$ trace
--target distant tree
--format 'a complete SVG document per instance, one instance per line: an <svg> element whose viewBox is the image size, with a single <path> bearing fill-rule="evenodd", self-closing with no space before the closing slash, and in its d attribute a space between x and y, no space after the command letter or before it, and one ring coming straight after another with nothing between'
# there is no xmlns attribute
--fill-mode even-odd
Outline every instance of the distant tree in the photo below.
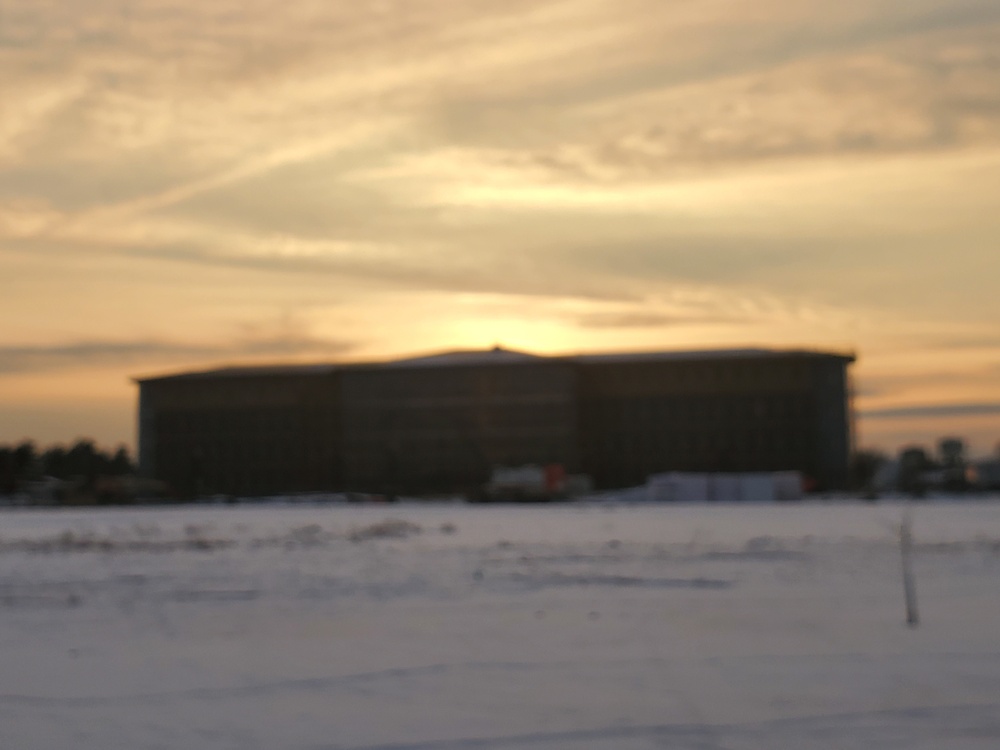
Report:
<svg viewBox="0 0 1000 750"><path fill-rule="evenodd" d="M118 476L126 475L135 473L135 467L127 449L123 446L119 446L114 455L110 461L110 474Z"/></svg>
<svg viewBox="0 0 1000 750"><path fill-rule="evenodd" d="M909 446L901 450L899 456L899 489L918 497L923 496L927 490L926 472L933 468L933 463L924 448L919 446Z"/></svg>
<svg viewBox="0 0 1000 750"><path fill-rule="evenodd" d="M889 459L885 453L875 450L866 450L862 449L855 452L852 458L851 467L852 483L855 490L866 491L873 488L875 478L879 470Z"/></svg>
<svg viewBox="0 0 1000 750"><path fill-rule="evenodd" d="M93 496L98 502L121 502L126 498L122 493L122 484L110 478L133 474L135 467L126 447L120 446L112 453L98 449L92 440L82 438L68 448L59 445L51 446L39 453L33 441L24 441L16 446L0 445L0 494L11 494L24 488L24 482L47 476L70 482L78 502L81 494Z"/></svg>
<svg viewBox="0 0 1000 750"><path fill-rule="evenodd" d="M45 475L58 478L67 478L67 472L66 450L61 446L53 446L44 451L41 457L42 470Z"/></svg>
<svg viewBox="0 0 1000 750"><path fill-rule="evenodd" d="M24 441L15 446L5 445L0 447L0 494L10 494L16 491L25 481L38 478L41 470L41 464L34 445L31 441Z"/></svg>
<svg viewBox="0 0 1000 750"><path fill-rule="evenodd" d="M966 453L966 445L963 439L955 437L946 437L939 441L939 455L941 466L943 470L942 483L943 489L960 492L968 489L970 485L968 473L968 463Z"/></svg>
<svg viewBox="0 0 1000 750"><path fill-rule="evenodd" d="M71 477L82 478L86 481L90 481L100 473L99 457L93 441L86 439L80 439L69 450L66 455L66 469Z"/></svg>
<svg viewBox="0 0 1000 750"><path fill-rule="evenodd" d="M80 439L68 449L58 445L47 448L42 454L34 459L36 471L48 476L64 479L79 478L88 479L100 476L117 476L134 473L135 468L127 449L123 446L118 447L113 454L98 449L90 439Z"/></svg>
<svg viewBox="0 0 1000 750"><path fill-rule="evenodd" d="M939 445L939 456L942 466L947 469L954 469L964 467L966 462L966 448L965 443L961 438L953 437L947 437L940 440Z"/></svg>
<svg viewBox="0 0 1000 750"><path fill-rule="evenodd" d="M16 473L14 469L15 463L13 449L7 446L0 446L0 494L12 494L16 489Z"/></svg>
<svg viewBox="0 0 1000 750"><path fill-rule="evenodd" d="M33 478L37 477L39 470L39 460L34 443L30 441L24 441L15 447L13 451L13 458L14 470L17 476L22 479Z"/></svg>

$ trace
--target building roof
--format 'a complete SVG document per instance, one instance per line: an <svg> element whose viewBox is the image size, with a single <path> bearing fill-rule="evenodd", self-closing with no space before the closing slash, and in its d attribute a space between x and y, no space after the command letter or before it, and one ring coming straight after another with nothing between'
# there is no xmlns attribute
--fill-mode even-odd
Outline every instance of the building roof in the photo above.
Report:
<svg viewBox="0 0 1000 750"><path fill-rule="evenodd" d="M784 350L759 348L675 351L628 352L548 356L510 350L498 346L488 350L460 350L379 362L294 364L282 365L236 366L150 377L136 378L139 383L164 381L302 375L321 375L349 369L405 369L555 362L566 362L586 364L619 363L662 361L687 361L763 358L797 356L840 359L851 363L856 357L850 354L797 349Z"/></svg>
<svg viewBox="0 0 1000 750"><path fill-rule="evenodd" d="M460 350L410 358L401 359L382 363L380 367L395 368L441 367L466 366L478 366L496 364L505 364L546 361L554 358L506 349L497 346L487 350Z"/></svg>
<svg viewBox="0 0 1000 750"><path fill-rule="evenodd" d="M854 354L847 354L798 349L777 349L747 348L738 349L636 352L588 354L570 356L573 361L584 363L603 363L696 360L709 360L765 358L796 356L830 358L854 361Z"/></svg>
<svg viewBox="0 0 1000 750"><path fill-rule="evenodd" d="M189 371L159 376L143 377L134 378L139 383L159 381L192 380L271 376L314 375L327 374L344 368L344 365L333 363L314 363L309 364L263 365L231 366L199 371Z"/></svg>

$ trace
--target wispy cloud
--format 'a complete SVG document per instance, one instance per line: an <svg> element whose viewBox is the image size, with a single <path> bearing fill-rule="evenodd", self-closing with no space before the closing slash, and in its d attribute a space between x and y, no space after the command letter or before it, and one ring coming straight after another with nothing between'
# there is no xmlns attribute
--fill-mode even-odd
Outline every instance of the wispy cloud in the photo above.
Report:
<svg viewBox="0 0 1000 750"><path fill-rule="evenodd" d="M1000 414L1000 402L986 403L928 404L896 407L884 409L865 410L860 413L861 417L870 420L901 419L919 419L940 417L984 415Z"/></svg>
<svg viewBox="0 0 1000 750"><path fill-rule="evenodd" d="M604 329L627 328L666 328L682 326L722 324L731 325L738 325L744 322L733 318L720 317L671 315L647 312L596 312L583 315L578 318L577 323L582 328Z"/></svg>
<svg viewBox="0 0 1000 750"><path fill-rule="evenodd" d="M183 342L151 339L123 341L103 340L78 341L60 344L31 346L0 346L0 374L47 371L85 367L131 365L179 361L245 360L263 357L283 357L307 355L336 357L348 353L356 346L352 343L309 337L264 336L260 337L248 337L230 344Z"/></svg>

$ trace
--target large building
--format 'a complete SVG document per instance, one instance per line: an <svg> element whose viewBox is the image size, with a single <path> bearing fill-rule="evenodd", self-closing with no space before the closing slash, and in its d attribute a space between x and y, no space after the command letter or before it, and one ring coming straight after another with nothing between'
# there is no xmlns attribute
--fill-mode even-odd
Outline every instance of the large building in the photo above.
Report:
<svg viewBox="0 0 1000 750"><path fill-rule="evenodd" d="M568 472L588 474L600 489L642 484L650 474L672 471L800 471L823 490L847 485L852 426L847 368L853 356L809 351L744 350L538 357L497 348L384 362L299 366L232 368L139 379L139 463L143 474L165 481L180 495L218 493L246 495L318 491L401 493L477 492L495 467L560 463Z"/></svg>

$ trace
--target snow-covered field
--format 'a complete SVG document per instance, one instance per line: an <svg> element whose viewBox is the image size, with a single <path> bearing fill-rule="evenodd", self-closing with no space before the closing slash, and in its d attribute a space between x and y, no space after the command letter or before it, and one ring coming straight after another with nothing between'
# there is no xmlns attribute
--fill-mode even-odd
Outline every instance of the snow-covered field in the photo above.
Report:
<svg viewBox="0 0 1000 750"><path fill-rule="evenodd" d="M900 748L926 750L1000 748L1000 500L919 504L914 511L915 566L922 625L905 627L897 534L901 505L834 504L697 506L596 504L526 507L444 505L167 508L124 510L5 510L0 513L0 747L15 750L425 748L547 749L646 748Z"/></svg>

